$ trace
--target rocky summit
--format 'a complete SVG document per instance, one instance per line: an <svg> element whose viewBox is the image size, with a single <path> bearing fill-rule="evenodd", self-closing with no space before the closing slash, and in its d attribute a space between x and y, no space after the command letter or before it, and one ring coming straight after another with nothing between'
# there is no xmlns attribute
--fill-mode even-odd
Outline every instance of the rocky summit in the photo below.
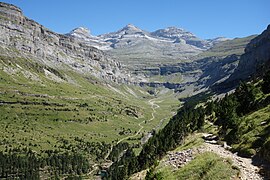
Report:
<svg viewBox="0 0 270 180"><path fill-rule="evenodd" d="M152 32L149 32L141 29L132 24L129 24L121 29L115 32L104 34L97 36L90 36L88 32L82 34L80 28L71 31L68 35L84 40L93 46L97 48L105 51L109 54L113 56L117 57L120 62L132 68L136 67L140 68L146 66L157 66L157 64L164 64L182 62L188 60L192 57L210 48L215 44L228 40L227 38L218 38L207 40L203 40L197 37L193 34L183 29L174 27L170 27Z"/></svg>

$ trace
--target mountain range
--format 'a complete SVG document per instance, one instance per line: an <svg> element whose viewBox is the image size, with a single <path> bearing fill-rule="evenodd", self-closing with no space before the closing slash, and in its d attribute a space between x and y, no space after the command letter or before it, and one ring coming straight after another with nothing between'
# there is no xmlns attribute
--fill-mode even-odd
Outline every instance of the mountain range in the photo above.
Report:
<svg viewBox="0 0 270 180"><path fill-rule="evenodd" d="M14 6L3 3L1 3L2 28L1 45L1 50L3 55L8 55L6 49L13 51L13 55L35 59L37 62L56 70L66 71L69 69L81 74L110 82L132 84L140 84L141 86L164 87L191 95L203 89L207 89L214 84L223 82L233 73L238 64L240 57L243 53L246 45L254 36L243 38L230 39L226 38L219 38L204 40L197 37L192 33L180 28L170 27L152 32L145 31L131 24L129 24L118 31L97 36L93 36L87 28L78 27L67 34L58 34L53 32L36 22L25 17L20 9ZM63 73L60 78L71 82L75 81L67 73ZM11 71L22 71L18 67ZM36 75L28 72L31 76L36 77ZM57 78L60 74L54 74Z"/></svg>
<svg viewBox="0 0 270 180"><path fill-rule="evenodd" d="M270 25L259 35L230 39L222 37L204 40L181 28L171 27L148 32L130 24L117 31L97 36L91 35L90 30L82 27L77 28L66 34L55 33L37 22L25 17L21 9L13 5L0 2L0 129L4 129L0 133L0 179L71 179L82 178L89 179L103 175L110 179L124 179L138 171L148 177L155 175L154 179L158 177L159 161L169 151L184 143L187 148L192 148L203 139L198 138L189 143L184 140L190 134L196 138L198 132L213 133L218 136L212 139L231 142L235 151L240 152L245 155L263 155L269 161L269 126L269 90L270 42ZM221 166L227 164L236 177L240 171L226 159L217 159ZM210 177L208 165L203 165L207 173L200 174L200 178L206 174ZM218 164L210 159L202 160L209 165ZM182 168L176 168L171 175L177 177L177 171ZM188 157L192 151L187 149ZM221 173L216 169L217 176ZM244 84L240 81L250 81ZM233 176L229 173L225 177Z"/></svg>
<svg viewBox="0 0 270 180"><path fill-rule="evenodd" d="M118 31L100 35L96 36L91 35L89 28L81 27L75 28L70 32L65 35L76 37L85 41L87 41L95 47L102 50L108 50L122 48L134 45L136 44L136 41L145 40L156 42L164 42L173 43L177 45L177 42L183 46L189 46L190 50L194 49L202 50L211 48L215 44L224 41L229 40L229 38L221 37L216 38L212 39L203 40L197 37L192 33L185 30L181 28L173 27L169 27L164 29L160 29L153 32L149 32L141 29L132 24L129 24L124 27Z"/></svg>
<svg viewBox="0 0 270 180"><path fill-rule="evenodd" d="M185 61L198 54L212 47L217 43L229 40L228 38L219 37L214 39L204 40L197 37L192 33L180 28L170 27L152 32L148 32L137 27L131 24L129 24L118 31L97 36L93 36L87 28L80 27L73 30L66 35L74 37L88 43L88 44L106 52L111 55L115 56L118 60L124 64L128 64L130 68L148 66L154 65L158 63L163 64L167 64L171 62L178 62ZM139 60L143 58L143 62Z"/></svg>

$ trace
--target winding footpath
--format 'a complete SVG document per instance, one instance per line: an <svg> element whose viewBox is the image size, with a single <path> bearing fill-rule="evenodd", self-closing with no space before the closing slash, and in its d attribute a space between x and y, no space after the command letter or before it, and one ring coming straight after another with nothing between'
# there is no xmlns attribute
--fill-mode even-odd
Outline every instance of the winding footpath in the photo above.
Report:
<svg viewBox="0 0 270 180"><path fill-rule="evenodd" d="M252 159L248 158L244 158L237 155L228 150L226 150L223 146L215 144L212 144L208 142L206 142L205 141L204 146L200 147L197 149L199 153L206 152L206 151L215 153L224 158L228 158L232 160L233 164L233 165L237 166L240 170L240 179L243 180L261 180L265 179L259 174L259 168L256 166L252 164Z"/></svg>
<svg viewBox="0 0 270 180"><path fill-rule="evenodd" d="M145 121L144 119L143 121L142 121L138 123L139 129L134 135L127 136L117 141L116 145L125 140L131 138L138 136L141 132L144 127L144 126L141 125L146 122ZM154 100L156 99L151 99L147 102L151 105L152 111L151 115L152 117L147 121L149 122L155 119L155 115L157 107L158 108L160 108L160 106L154 103L158 102L156 101ZM93 169L87 174L89 175L93 174L95 172L99 169L98 164L94 164L92 167ZM112 150L114 145L112 145L111 145L110 149L106 155L104 159L107 160ZM163 120L164 119L160 120L163 121ZM159 102L161 101L157 101Z"/></svg>
<svg viewBox="0 0 270 180"><path fill-rule="evenodd" d="M151 105L152 110L151 117L152 115L151 120L150 118L147 122L149 122L155 119L155 115L157 107L158 108L160 108L160 106L154 103L158 102L162 102L160 101L156 101L155 99L151 99L147 102ZM119 143L130 138L133 138L139 135L144 127L144 126L141 125L146 122L144 121L146 120L141 121L139 124L138 122L139 130L133 135L127 136L117 141L118 142L114 145L120 144ZM105 159L107 159L113 148L113 145L111 145L111 147L106 156L105 155Z"/></svg>
<svg viewBox="0 0 270 180"><path fill-rule="evenodd" d="M144 127L144 126L141 125L146 122L144 121L146 120L141 121L139 124L138 122L138 126L141 128L133 135L131 135L123 138L119 140L116 144L118 144L123 141L127 139L135 137L140 134L140 133ZM151 114L152 117L147 122L149 122L155 119L155 115L156 111L155 109L159 108L159 105L155 104L157 102L153 100L155 99L152 99L147 102L151 105L151 107L153 112Z"/></svg>

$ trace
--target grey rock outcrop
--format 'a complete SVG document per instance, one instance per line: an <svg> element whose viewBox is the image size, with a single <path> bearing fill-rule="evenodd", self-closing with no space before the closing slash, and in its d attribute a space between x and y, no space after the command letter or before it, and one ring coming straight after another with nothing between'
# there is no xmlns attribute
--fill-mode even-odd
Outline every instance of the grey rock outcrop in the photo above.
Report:
<svg viewBox="0 0 270 180"><path fill-rule="evenodd" d="M237 85L240 80L245 80L250 78L255 75L259 75L264 73L264 71L268 69L270 65L270 25L268 25L267 29L248 43L245 49L245 53L240 57L239 64L237 68L227 81L220 85L223 86L228 86L228 88L233 87L231 86Z"/></svg>
<svg viewBox="0 0 270 180"><path fill-rule="evenodd" d="M169 89L174 89L178 91L182 89L186 86L193 85L199 89L203 88L207 88L214 85L225 81L234 72L237 67L240 56L236 55L231 55L224 57L209 57L201 59L196 61L169 65L160 66L158 70L155 70L155 73L159 72L159 75L164 76L176 73L182 74L182 81L178 83L164 82L141 82L140 85L142 86L146 85L152 87L165 87Z"/></svg>
<svg viewBox="0 0 270 180"><path fill-rule="evenodd" d="M269 66L270 64L270 25L268 25L267 29L261 34L255 38L251 40L251 42L247 45L245 49L245 53L242 55L239 63L239 67L236 72L237 73L242 74L243 78L247 77L255 73L259 70L261 70L262 66Z"/></svg>
<svg viewBox="0 0 270 180"><path fill-rule="evenodd" d="M33 59L50 67L61 69L67 68L67 67L85 75L90 75L107 81L120 82L129 82L129 77L128 73L123 71L120 63L112 59L107 55L101 51L87 43L81 39L55 33L34 21L25 17L20 9L12 5L4 3L0 3L0 47L5 50L1 53L16 56L24 56ZM90 36L90 32L85 29L79 29L81 30L76 32L79 33L83 36Z"/></svg>

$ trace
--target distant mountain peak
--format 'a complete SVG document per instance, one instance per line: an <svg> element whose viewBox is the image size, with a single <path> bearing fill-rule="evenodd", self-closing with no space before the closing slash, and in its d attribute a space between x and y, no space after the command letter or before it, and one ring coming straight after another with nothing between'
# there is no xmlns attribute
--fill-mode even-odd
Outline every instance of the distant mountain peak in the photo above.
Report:
<svg viewBox="0 0 270 180"><path fill-rule="evenodd" d="M132 24L128 24L124 27L127 28L136 28L134 29L138 28L134 25Z"/></svg>
<svg viewBox="0 0 270 180"><path fill-rule="evenodd" d="M163 30L168 31L180 31L185 32L187 31L182 28L180 28L173 26L170 27L168 27Z"/></svg>
<svg viewBox="0 0 270 180"><path fill-rule="evenodd" d="M132 24L128 24L120 30L117 32L125 32L126 34L130 34L138 32L140 32L144 31Z"/></svg>
<svg viewBox="0 0 270 180"><path fill-rule="evenodd" d="M81 38L89 37L91 36L91 32L88 28L84 27L79 27L74 29L69 33L67 34L74 36Z"/></svg>
<svg viewBox="0 0 270 180"><path fill-rule="evenodd" d="M88 28L84 27L80 27L73 29L70 33L70 34L74 34L74 33L83 35L88 36L92 35L91 34L91 32Z"/></svg>
<svg viewBox="0 0 270 180"><path fill-rule="evenodd" d="M180 38L187 39L192 37L193 38L196 36L190 32L187 31L181 28L173 27L168 27L164 29L160 29L155 31L151 33L154 37L155 36L166 38L175 39L173 40Z"/></svg>

